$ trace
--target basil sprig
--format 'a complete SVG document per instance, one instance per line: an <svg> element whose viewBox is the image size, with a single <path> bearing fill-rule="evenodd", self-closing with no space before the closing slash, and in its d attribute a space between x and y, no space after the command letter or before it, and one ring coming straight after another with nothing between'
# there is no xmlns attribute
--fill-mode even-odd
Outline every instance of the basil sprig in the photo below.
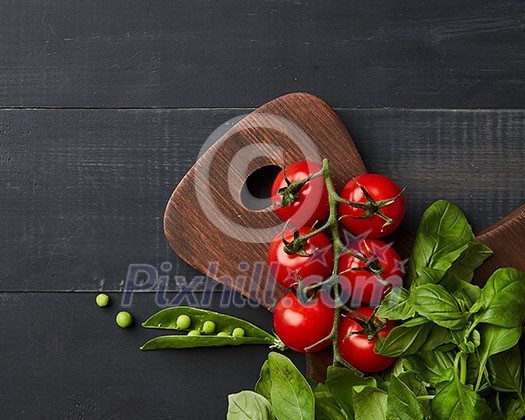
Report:
<svg viewBox="0 0 525 420"><path fill-rule="evenodd" d="M396 320L401 323L385 338L378 337L375 350L381 354L400 358L394 366L380 375L361 377L347 369L333 366L328 367L326 383L307 381L284 355L270 353L268 361L264 364L254 392L246 391L230 396L228 419L378 419L443 419L482 420L490 418L516 420L525 417L525 356L522 326L525 315L525 274L513 268L503 268L494 272L482 289L472 283L476 270L493 251L477 241L464 215L457 206L445 201L438 201L429 207L422 217L406 276L405 287L393 289L379 307L377 314L380 318Z"/></svg>
<svg viewBox="0 0 525 420"><path fill-rule="evenodd" d="M382 303L378 311L380 317L405 321L393 330L386 339L379 337L375 349L378 353L390 356L403 357L402 367L405 371L414 372L421 381L425 382L432 398L429 415L433 418L483 419L492 416L503 418L520 418L525 415L525 399L523 383L523 361L519 344L525 312L525 274L513 268L501 268L494 272L482 289L471 283L475 270L491 254L491 250L476 240L463 212L451 203L442 200L431 205L423 215L409 264L406 281L408 288L392 291Z"/></svg>

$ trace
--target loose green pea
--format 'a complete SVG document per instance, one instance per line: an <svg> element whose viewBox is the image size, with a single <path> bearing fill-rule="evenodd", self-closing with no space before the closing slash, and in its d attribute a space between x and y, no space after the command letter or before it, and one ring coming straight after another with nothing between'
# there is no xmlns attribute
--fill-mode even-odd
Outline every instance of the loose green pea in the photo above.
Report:
<svg viewBox="0 0 525 420"><path fill-rule="evenodd" d="M213 334L215 331L216 326L215 322L211 321L205 321L202 328L202 332L205 334Z"/></svg>
<svg viewBox="0 0 525 420"><path fill-rule="evenodd" d="M132 325L133 321L131 314L125 311L120 311L116 316L116 323L122 328L126 328Z"/></svg>
<svg viewBox="0 0 525 420"><path fill-rule="evenodd" d="M217 336L231 336L226 332L222 331L218 333L217 332Z"/></svg>
<svg viewBox="0 0 525 420"><path fill-rule="evenodd" d="M237 327L233 330L232 335L235 339L236 338L244 337L245 333L245 330L243 328Z"/></svg>
<svg viewBox="0 0 525 420"><path fill-rule="evenodd" d="M190 336L198 336L200 335L200 331L198 330L193 330L189 331L187 335Z"/></svg>
<svg viewBox="0 0 525 420"><path fill-rule="evenodd" d="M187 315L179 315L176 321L177 328L182 329L187 329L190 327L191 323L191 318Z"/></svg>
<svg viewBox="0 0 525 420"><path fill-rule="evenodd" d="M109 303L110 299L108 295L103 293L96 295L96 304L100 307L106 307Z"/></svg>

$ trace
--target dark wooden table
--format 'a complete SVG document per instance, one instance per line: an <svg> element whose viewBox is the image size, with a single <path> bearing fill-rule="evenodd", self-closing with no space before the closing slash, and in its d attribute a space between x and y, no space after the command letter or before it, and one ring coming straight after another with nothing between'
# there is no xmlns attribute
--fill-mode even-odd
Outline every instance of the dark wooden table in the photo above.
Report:
<svg viewBox="0 0 525 420"><path fill-rule="evenodd" d="M407 188L406 227L413 231L424 208L437 198L446 198L462 206L477 231L493 223L525 202L525 33L525 4L521 1L444 0L440 2L280 1L120 1L0 1L0 366L1 376L0 419L224 419L229 393L253 387L268 350L260 347L188 351L140 352L137 347L156 333L143 330L138 324L159 308L155 291L136 293L129 309L136 321L135 328L120 330L114 322L130 264L149 264L160 272L162 262L170 262L168 298L219 308L247 319L271 330L271 314L235 296L229 301L221 288L206 294L204 282L170 251L162 231L163 210L172 190L195 160L208 135L223 123L285 93L302 90L320 96L334 106L354 138L370 171L385 173ZM93 301L100 290L112 296L112 306L99 309ZM304 359L298 354L293 359L304 369Z"/></svg>

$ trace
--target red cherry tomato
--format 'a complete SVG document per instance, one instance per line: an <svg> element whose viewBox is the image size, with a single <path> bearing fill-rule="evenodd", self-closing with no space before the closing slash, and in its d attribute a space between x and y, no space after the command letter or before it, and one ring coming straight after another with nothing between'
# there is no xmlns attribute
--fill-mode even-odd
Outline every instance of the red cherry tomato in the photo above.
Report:
<svg viewBox="0 0 525 420"><path fill-rule="evenodd" d="M353 242L346 249L356 255L355 256L343 251L339 264L339 282L342 288L341 298L346 301L351 300L351 306L360 306L364 304L372 306L377 306L392 287L402 287L403 266L399 256L392 246L376 239L367 239ZM374 273L382 279L392 285L385 285L378 281Z"/></svg>
<svg viewBox="0 0 525 420"><path fill-rule="evenodd" d="M324 233L320 233L307 240L303 250L311 256L303 256L296 254L287 254L285 251L285 245L282 240L282 235L278 234L274 239L270 245L268 253L268 263L270 272L277 281L279 283L288 288L298 281L298 275L303 279L315 275L322 280L328 277L332 271L334 256L332 244L329 238ZM294 230L290 229L285 232L284 238L287 242L291 242L294 237ZM297 231L301 236L309 233L311 228L307 227L303 227Z"/></svg>
<svg viewBox="0 0 525 420"><path fill-rule="evenodd" d="M374 348L377 336L386 337L391 330L398 325L393 321L389 320L383 328L370 340L368 334L352 334L350 333L362 331L362 327L354 320L355 316L350 314L342 317L339 325L338 338L339 351L341 355L347 362L360 371L368 373L378 372L387 368L398 359L380 355L374 352ZM356 312L368 318L372 317L373 308L365 307L355 309Z"/></svg>
<svg viewBox="0 0 525 420"><path fill-rule="evenodd" d="M400 195L394 202L378 209L382 214L391 220L391 224L385 224L386 220L375 214L365 218L358 218L365 214L366 210L361 208L355 207L345 203L340 203L338 207L338 212L344 227L354 235L365 236L369 238L378 238L392 233L400 224L403 218L405 209L405 203L404 196ZM343 199L354 202L363 203L367 203L367 198L361 187L363 187L373 199L377 203L383 200L389 200L395 198L401 193L401 189L392 181L388 178L384 176L376 174L364 174L354 178L346 184L340 195Z"/></svg>
<svg viewBox="0 0 525 420"><path fill-rule="evenodd" d="M323 342L311 349L306 349L329 335L333 325L335 309L324 302L330 299L323 299L322 293L318 293L312 300L304 304L300 302L293 293L289 293L280 300L276 305L273 318L275 331L284 344L295 351L302 352L311 352L318 351L329 345L330 339Z"/></svg>
<svg viewBox="0 0 525 420"><path fill-rule="evenodd" d="M287 221L292 225L297 227L310 226L316 222L320 222L327 218L329 214L328 194L323 176L320 176L309 181L297 191L297 199L286 206L282 206L283 197L278 194L279 189L288 187L284 177L284 171L281 171L277 176L272 186L271 195L272 204L277 214L282 220ZM308 161L300 161L286 167L286 177L292 183L306 178L310 175L318 172L323 168L320 164Z"/></svg>

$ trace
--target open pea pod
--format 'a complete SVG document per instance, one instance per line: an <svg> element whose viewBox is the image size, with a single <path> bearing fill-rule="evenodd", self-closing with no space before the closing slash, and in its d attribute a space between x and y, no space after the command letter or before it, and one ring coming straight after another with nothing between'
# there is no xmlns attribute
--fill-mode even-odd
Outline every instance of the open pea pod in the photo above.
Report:
<svg viewBox="0 0 525 420"><path fill-rule="evenodd" d="M169 335L156 337L146 342L140 349L142 350L175 349L204 347L235 346L249 344L261 344L272 345L275 340L274 338L270 339L251 337L231 337L211 335L190 336L184 335Z"/></svg>
<svg viewBox="0 0 525 420"><path fill-rule="evenodd" d="M189 348L202 347L233 346L247 344L263 344L279 347L279 340L269 333L247 321L228 315L202 309L182 306L162 310L152 316L141 325L146 328L169 329L182 331L197 330L202 332L205 321L211 321L215 323L215 330L213 335L199 335L195 336L181 335L159 336L148 341L140 348L144 350L151 350L173 348ZM176 320L182 315L187 315L191 320L191 324L186 328L179 328ZM235 328L242 328L244 332L244 337L231 336ZM227 333L218 337L217 333Z"/></svg>

